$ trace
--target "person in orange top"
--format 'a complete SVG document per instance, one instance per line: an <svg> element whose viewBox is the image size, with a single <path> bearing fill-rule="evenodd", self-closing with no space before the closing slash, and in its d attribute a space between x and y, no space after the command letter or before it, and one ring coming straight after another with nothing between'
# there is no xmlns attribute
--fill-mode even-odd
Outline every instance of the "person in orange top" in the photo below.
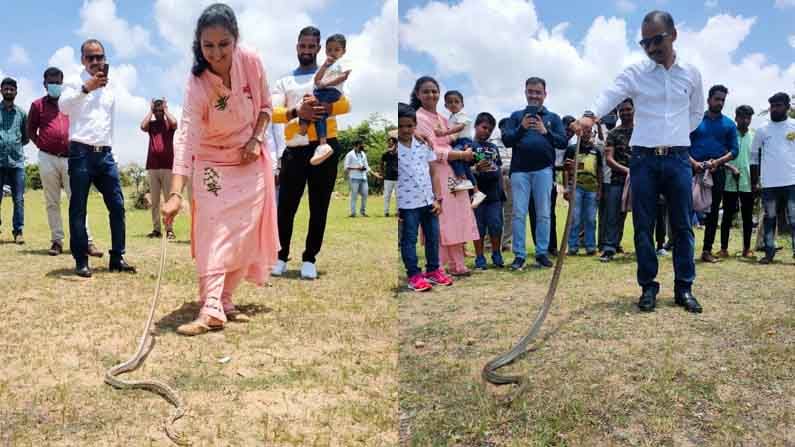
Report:
<svg viewBox="0 0 795 447"><path fill-rule="evenodd" d="M195 257L199 279L199 299L202 306L197 319L178 328L177 332L183 335L198 335L211 330L222 329L226 321L248 321L248 317L236 310L232 302L232 293L242 280L246 279L258 285L264 285L276 260L279 247L276 215L275 188L271 162L264 144L264 131L270 121L272 109L266 75L259 58L255 53L238 46L239 32L234 12L227 5L215 4L206 8L198 20L193 48L195 61L187 86L182 115L174 145L173 177L170 195L162 210L166 225L170 224L180 209L183 185L192 172L192 252Z"/></svg>

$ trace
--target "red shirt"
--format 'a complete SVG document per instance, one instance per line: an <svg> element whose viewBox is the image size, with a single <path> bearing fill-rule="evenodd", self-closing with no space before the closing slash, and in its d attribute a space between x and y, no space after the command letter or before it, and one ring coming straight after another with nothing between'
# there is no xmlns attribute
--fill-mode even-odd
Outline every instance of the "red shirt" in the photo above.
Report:
<svg viewBox="0 0 795 447"><path fill-rule="evenodd" d="M148 153L146 165L146 169L172 169L174 156L173 145L174 134L176 129L172 129L168 128L166 120L159 121L155 120L151 121L148 128L148 132L150 137Z"/></svg>
<svg viewBox="0 0 795 447"><path fill-rule="evenodd" d="M64 156L68 155L69 149L69 117L60 112L57 100L54 102L48 100L48 95L34 101L31 105L28 118L30 133L30 138L40 150L55 155L60 155Z"/></svg>

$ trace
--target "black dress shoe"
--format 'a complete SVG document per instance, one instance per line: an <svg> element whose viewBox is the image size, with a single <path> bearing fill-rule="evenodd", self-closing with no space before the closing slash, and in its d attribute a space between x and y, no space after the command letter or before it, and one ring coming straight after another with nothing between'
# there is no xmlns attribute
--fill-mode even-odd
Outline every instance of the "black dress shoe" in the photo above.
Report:
<svg viewBox="0 0 795 447"><path fill-rule="evenodd" d="M701 313L703 309L691 292L687 292L683 292L675 294L675 304L684 307L687 311L695 313Z"/></svg>
<svg viewBox="0 0 795 447"><path fill-rule="evenodd" d="M121 259L117 261L112 261L109 265L109 272L118 272L137 273L136 268L128 264L124 259Z"/></svg>
<svg viewBox="0 0 795 447"><path fill-rule="evenodd" d="M651 312L655 310L656 304L656 297L657 291L652 288L647 288L642 294L639 299L638 306L639 310L643 312Z"/></svg>
<svg viewBox="0 0 795 447"><path fill-rule="evenodd" d="M92 272L88 266L83 266L81 267L76 267L75 272L76 275L85 278L89 278L92 276Z"/></svg>

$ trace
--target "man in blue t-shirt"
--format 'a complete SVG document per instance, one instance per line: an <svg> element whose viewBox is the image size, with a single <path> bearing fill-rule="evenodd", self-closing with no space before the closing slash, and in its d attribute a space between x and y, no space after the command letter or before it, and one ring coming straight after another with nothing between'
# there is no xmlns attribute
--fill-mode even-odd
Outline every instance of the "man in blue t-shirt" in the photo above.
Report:
<svg viewBox="0 0 795 447"><path fill-rule="evenodd" d="M708 92L708 109L699 125L690 135L691 144L690 151L690 160L695 173L700 173L707 170L711 173L713 181L711 208L705 219L705 228L703 248L701 259L705 262L718 262L717 258L711 253L717 230L720 206L725 183L725 170L724 165L736 157L739 152L736 123L721 113L729 90L721 85L713 85Z"/></svg>
<svg viewBox="0 0 795 447"><path fill-rule="evenodd" d="M546 81L537 77L530 77L525 84L525 94L528 106L521 110L512 113L503 130L502 138L505 145L513 148L510 172L513 196L513 251L515 255L511 268L515 270L523 269L527 255L525 244L526 231L525 225L530 197L532 197L537 218L535 249L536 262L542 267L551 267L552 263L547 256L550 234L550 209L551 191L553 184L553 168L555 160L555 149L566 149L567 140L562 122L558 115L547 110L543 105L546 95Z"/></svg>

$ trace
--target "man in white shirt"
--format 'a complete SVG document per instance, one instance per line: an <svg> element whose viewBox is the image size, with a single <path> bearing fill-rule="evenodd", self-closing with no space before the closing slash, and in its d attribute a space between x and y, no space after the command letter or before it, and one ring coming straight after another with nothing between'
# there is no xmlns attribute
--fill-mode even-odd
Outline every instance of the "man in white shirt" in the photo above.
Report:
<svg viewBox="0 0 795 447"><path fill-rule="evenodd" d="M634 130L630 140L632 148L632 162L630 168L632 191L632 209L637 257L637 280L643 291L638 304L641 311L654 311L659 285L655 280L658 270L658 262L652 238L652 229L656 216L658 196L661 192L667 201L672 232L675 279L674 297L676 304L691 312L701 313L702 308L690 290L695 277L694 238L690 220L692 212L692 166L689 157L690 133L701 123L705 102L700 72L692 65L679 60L673 48L677 35L673 19L668 12L652 11L643 18L641 44L650 59L629 66L620 73L611 86L600 95L591 109L597 117L604 116L626 98L632 98L635 106ZM577 121L578 133L594 124L594 118L584 117Z"/></svg>
<svg viewBox="0 0 795 447"><path fill-rule="evenodd" d="M272 88L273 120L274 124L285 124L286 149L281 157L280 184L277 215L281 248L277 262L272 271L273 276L280 276L286 273L295 216L304 193L308 187L309 205L309 222L305 249L302 256L301 278L306 279L317 279L316 257L322 245L330 201L337 175L337 166L342 149L337 140L335 115L346 113L351 109L346 97L326 106L313 97L314 75L318 69L317 55L320 50L320 32L317 28L310 26L300 30L296 47L299 65L292 73L279 79ZM310 161L319 143L314 123L324 115L328 116L326 123L327 142L334 150L333 155L318 165L311 165ZM300 133L299 118L308 121L312 121L305 136Z"/></svg>
<svg viewBox="0 0 795 447"><path fill-rule="evenodd" d="M364 144L360 141L354 141L354 149L347 154L344 160L344 168L348 173L350 188L350 217L355 217L357 195L361 195L360 215L367 218L366 209L366 205L368 194L368 183L367 174L370 169L364 148Z"/></svg>
<svg viewBox="0 0 795 447"><path fill-rule="evenodd" d="M107 88L108 82L107 64L103 44L91 38L81 45L81 61L86 70L81 73L81 84L65 86L60 101L61 111L70 118L69 167L71 194L69 205L70 247L76 263L76 275L89 278L92 274L88 262L88 240L86 230L86 208L90 185L94 184L102 195L109 212L112 242L109 271L135 273L136 269L124 260L125 244L125 215L124 202L117 165L111 152L114 119L115 97L112 89Z"/></svg>
<svg viewBox="0 0 795 447"><path fill-rule="evenodd" d="M759 153L761 161L760 168L762 191L762 198L764 209L764 226L765 256L759 261L762 265L772 263L776 250L774 232L777 219L777 203L786 201L793 246L793 257L795 257L795 120L789 118L788 114L791 104L790 96L784 92L774 94L768 101L770 105L770 123L756 130L750 151Z"/></svg>

